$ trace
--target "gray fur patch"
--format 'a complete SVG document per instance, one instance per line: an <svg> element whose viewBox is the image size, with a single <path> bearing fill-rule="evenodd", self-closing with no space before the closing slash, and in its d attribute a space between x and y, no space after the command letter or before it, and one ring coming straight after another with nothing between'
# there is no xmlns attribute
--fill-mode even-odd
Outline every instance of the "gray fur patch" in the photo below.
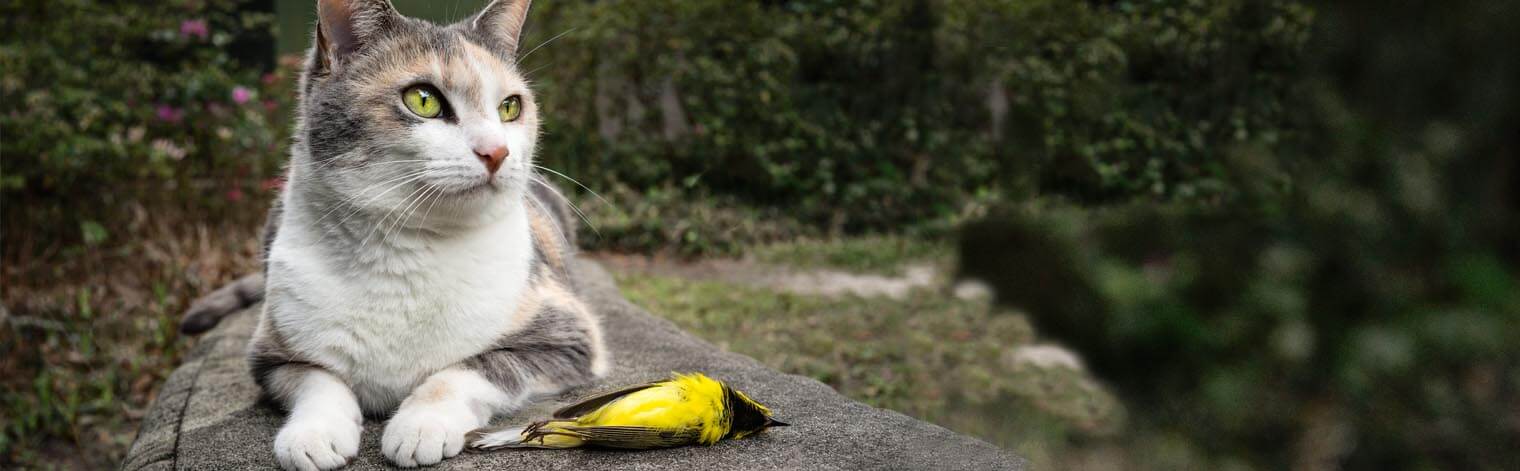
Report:
<svg viewBox="0 0 1520 471"><path fill-rule="evenodd" d="M593 339L586 319L560 307L545 305L525 328L504 338L492 349L463 362L464 367L480 372L484 377L510 395L525 391L525 381L534 378L563 388L589 383L595 376L592 370L593 356L602 354Z"/></svg>
<svg viewBox="0 0 1520 471"><path fill-rule="evenodd" d="M301 377L304 373L314 369L322 369L319 365L299 358L286 344L276 329L270 316L265 315L261 317L259 326L256 330L249 344L248 364L250 373L267 397L282 407L288 407L287 403L299 385Z"/></svg>

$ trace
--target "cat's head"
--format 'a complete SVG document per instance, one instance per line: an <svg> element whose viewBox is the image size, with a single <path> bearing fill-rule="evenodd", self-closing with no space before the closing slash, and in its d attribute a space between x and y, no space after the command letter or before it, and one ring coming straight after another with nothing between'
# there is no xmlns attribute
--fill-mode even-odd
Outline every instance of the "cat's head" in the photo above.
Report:
<svg viewBox="0 0 1520 471"><path fill-rule="evenodd" d="M318 182L325 191L363 209L399 216L427 204L432 219L464 221L501 206L504 199L520 198L529 183L539 124L537 103L516 63L518 41L530 0L495 0L479 14L448 26L402 16L387 0L319 0L318 24L301 83L301 121L297 143L306 151L293 162L300 179ZM428 224L413 216L407 223Z"/></svg>

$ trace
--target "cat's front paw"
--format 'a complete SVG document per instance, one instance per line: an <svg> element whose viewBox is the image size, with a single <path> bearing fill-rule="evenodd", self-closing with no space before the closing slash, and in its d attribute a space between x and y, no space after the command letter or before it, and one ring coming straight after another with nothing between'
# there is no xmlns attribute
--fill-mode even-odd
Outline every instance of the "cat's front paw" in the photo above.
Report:
<svg viewBox="0 0 1520 471"><path fill-rule="evenodd" d="M465 434L484 424L466 407L445 402L401 408L387 424L382 437L382 449L385 456L397 465L402 467L429 466L458 454L465 444Z"/></svg>
<svg viewBox="0 0 1520 471"><path fill-rule="evenodd" d="M340 468L357 455L362 428L360 423L345 417L313 417L292 419L281 428L274 441L274 450L277 460L284 469L294 471L306 471L329 470Z"/></svg>

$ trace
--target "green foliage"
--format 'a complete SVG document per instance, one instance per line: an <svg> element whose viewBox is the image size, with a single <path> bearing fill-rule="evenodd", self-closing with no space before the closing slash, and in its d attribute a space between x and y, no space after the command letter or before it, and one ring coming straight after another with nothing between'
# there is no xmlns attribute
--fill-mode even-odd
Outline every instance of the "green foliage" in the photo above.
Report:
<svg viewBox="0 0 1520 471"><path fill-rule="evenodd" d="M817 232L774 208L756 208L737 201L731 196L713 195L693 189L681 189L665 186L636 189L628 185L613 184L610 191L578 198L576 204L581 218L579 243L582 247L613 251L646 253L668 251L685 256L710 255L740 255L748 247L805 236Z"/></svg>
<svg viewBox="0 0 1520 471"><path fill-rule="evenodd" d="M1226 202L1122 205L1094 209L1044 202L1008 203L1003 211L966 229L961 256L966 272L994 281L1000 299L1030 312L1037 330L1080 350L1097 373L1117 386L1147 429L1182 436L1215 460L1271 469L1322 463L1354 469L1513 469L1520 456L1512 445L1520 436L1510 411L1520 396L1520 228L1513 191L1520 179L1514 158L1520 143L1511 127L1520 110L1512 91L1520 61L1491 45L1519 42L1502 9L1486 2L1457 2L1383 14L1381 5L1327 7L1309 63L1322 65L1299 74L1303 119L1298 136L1289 145L1244 147L1218 153L1226 175L1276 175L1292 185L1230 182L1238 197ZM1407 37L1471 52L1464 55L1406 50Z"/></svg>
<svg viewBox="0 0 1520 471"><path fill-rule="evenodd" d="M39 237L94 241L123 216L121 204L127 201L200 201L214 205L260 191L264 179L276 175L282 159L290 92L275 76L260 71L272 58L259 56L255 64L234 55L249 39L268 35L272 13L247 11L238 0L110 3L70 0L51 2L7 2L2 11L5 40L0 45L0 128L6 129L6 162L0 174L0 191L8 202L22 202L6 214L6 222L26 226L35 221L86 218L82 231L57 231L66 226L48 225L33 228Z"/></svg>
<svg viewBox="0 0 1520 471"><path fill-rule="evenodd" d="M1228 175L1217 151L1245 144L1274 146L1293 130L1285 105L1293 82L1285 77L1299 62L1312 14L1292 2L1200 1L1122 2L1106 6L1040 0L700 2L559 2L537 6L528 45L544 45L524 60L548 110L545 159L595 188L621 183L636 187L698 187L703 194L728 195L758 206L784 208L798 220L831 230L879 229L956 215L969 196L992 188L1022 196L1036 192L1097 201L1135 197L1207 199L1231 196L1230 181L1256 175Z"/></svg>

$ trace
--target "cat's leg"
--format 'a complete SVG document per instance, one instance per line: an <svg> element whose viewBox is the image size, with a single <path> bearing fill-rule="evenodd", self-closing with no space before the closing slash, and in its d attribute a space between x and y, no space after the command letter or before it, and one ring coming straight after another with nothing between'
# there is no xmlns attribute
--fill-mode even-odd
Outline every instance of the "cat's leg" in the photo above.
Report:
<svg viewBox="0 0 1520 471"><path fill-rule="evenodd" d="M431 375L401 404L396 414L386 424L381 443L383 454L399 467L410 467L431 465L458 454L465 444L465 434L486 424L497 411L510 409L520 405L521 400L487 381L479 372L456 366Z"/></svg>
<svg viewBox="0 0 1520 471"><path fill-rule="evenodd" d="M363 417L355 395L348 385L336 375L317 365L293 360L293 356L282 348L283 343L270 335L271 330L261 327L254 335L249 361L255 380L269 397L288 411L288 417L274 439L274 455L285 470L315 471L340 468L357 455L362 428Z"/></svg>
<svg viewBox="0 0 1520 471"><path fill-rule="evenodd" d="M520 408L534 395L556 393L571 387L586 384L605 373L607 360L595 320L576 302L570 307L539 307L537 315L521 330L503 338L493 349L430 376L405 400L387 424L382 439L382 451L389 460L402 467L434 464L458 454L465 445L465 434L486 425L493 416Z"/></svg>

